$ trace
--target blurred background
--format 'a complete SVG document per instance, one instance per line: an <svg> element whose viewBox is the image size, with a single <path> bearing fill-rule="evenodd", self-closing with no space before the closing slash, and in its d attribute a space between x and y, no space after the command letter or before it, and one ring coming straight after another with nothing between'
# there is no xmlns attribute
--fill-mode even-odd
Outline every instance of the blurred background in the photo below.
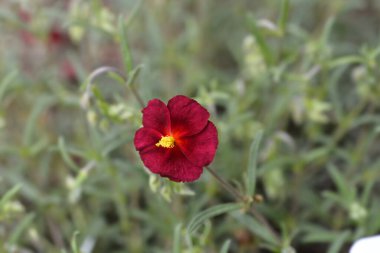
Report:
<svg viewBox="0 0 380 253"><path fill-rule="evenodd" d="M380 183L380 71L380 0L275 0L261 1L239 0L147 0L143 1L127 0L64 0L1 0L0 8L0 252L96 253L113 252L195 252L256 252L345 253L356 238L380 233ZM244 190L250 157L249 146L262 129L265 134L259 149L256 190L264 202L255 204L282 238L280 243L273 240L250 215L240 211L224 214L207 221L194 233L188 233L186 227L192 217L208 207L235 201L206 171L197 183L177 184L147 174L133 146L134 131L141 125L140 105L119 77L110 74L94 77L91 101L84 107L85 87L93 70L105 66L115 67L128 76L137 69L133 85L145 102L155 97L165 101L178 94L194 97L210 111L219 133L219 149L212 167L238 189Z"/></svg>

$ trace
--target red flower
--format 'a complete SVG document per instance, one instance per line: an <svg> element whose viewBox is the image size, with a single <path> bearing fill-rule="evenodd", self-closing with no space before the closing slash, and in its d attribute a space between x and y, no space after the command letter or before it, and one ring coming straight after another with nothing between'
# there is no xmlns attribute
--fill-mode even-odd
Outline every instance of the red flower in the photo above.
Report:
<svg viewBox="0 0 380 253"><path fill-rule="evenodd" d="M36 37L28 30L23 28L23 29L20 30L20 35L21 39L27 46L31 46L35 44L36 40ZM23 25L27 26L31 21L32 17L32 15L28 12L26 10L20 9L18 13L20 19L23 24Z"/></svg>
<svg viewBox="0 0 380 253"><path fill-rule="evenodd" d="M60 70L62 77L70 83L73 84L77 84L78 82L78 76L76 71L74 67L70 61L66 60L61 64L60 69Z"/></svg>
<svg viewBox="0 0 380 253"><path fill-rule="evenodd" d="M151 100L146 107L142 110L143 116L143 127L138 130L135 135L134 142L136 149L139 153L144 165L152 172L168 178L173 181L180 182L190 182L199 178L203 171L203 167L211 163L215 155L218 143L217 129L212 122L208 120L210 115L207 110L194 100L182 95L174 96L166 106L161 100L155 99Z"/></svg>
<svg viewBox="0 0 380 253"><path fill-rule="evenodd" d="M70 43L70 39L67 33L59 27L55 25L51 27L48 33L48 35L47 42L49 46L62 46L67 45Z"/></svg>

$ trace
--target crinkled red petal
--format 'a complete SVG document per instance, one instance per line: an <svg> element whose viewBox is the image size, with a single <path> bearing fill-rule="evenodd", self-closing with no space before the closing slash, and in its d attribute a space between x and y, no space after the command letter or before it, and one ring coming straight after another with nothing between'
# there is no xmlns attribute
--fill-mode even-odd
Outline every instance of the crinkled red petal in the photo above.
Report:
<svg viewBox="0 0 380 253"><path fill-rule="evenodd" d="M154 147L148 148L140 152L141 159L146 167L152 172L168 178L173 181L180 182L189 182L194 181L199 178L203 171L203 168L195 165L188 160L178 147L171 148Z"/></svg>
<svg viewBox="0 0 380 253"><path fill-rule="evenodd" d="M170 119L170 115L167 107L162 101L157 99L154 99L149 101L147 106L142 110L143 116L143 126L149 128L155 129L163 135L169 135L171 131Z"/></svg>
<svg viewBox="0 0 380 253"><path fill-rule="evenodd" d="M134 139L134 143L136 150L141 151L147 148L155 146L156 143L161 139L162 135L161 133L155 130L150 128L143 127L136 131Z"/></svg>
<svg viewBox="0 0 380 253"><path fill-rule="evenodd" d="M170 111L171 129L173 134L176 139L185 136L190 136L198 133L203 130L206 126L210 115L209 112L196 101L185 96L179 95L169 100L168 105L169 113Z"/></svg>
<svg viewBox="0 0 380 253"><path fill-rule="evenodd" d="M190 161L194 164L198 166L203 167L209 164L213 161L217 149L218 143L218 137L217 130L215 126L212 122L208 121L208 123L204 130L197 134L188 137L184 137L178 140L176 143L180 148L183 153L188 159Z"/></svg>

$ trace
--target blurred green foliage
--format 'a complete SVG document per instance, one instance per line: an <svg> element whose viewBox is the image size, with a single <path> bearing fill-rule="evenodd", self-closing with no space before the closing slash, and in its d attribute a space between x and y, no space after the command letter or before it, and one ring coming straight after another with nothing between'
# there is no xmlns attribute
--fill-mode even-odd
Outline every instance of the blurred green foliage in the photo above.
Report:
<svg viewBox="0 0 380 253"><path fill-rule="evenodd" d="M380 162L379 158L380 108L380 2L373 0L274 0L264 1L234 0L173 1L165 0L137 1L129 0L107 1L93 0L49 1L5 0L0 3L0 200L0 252L70 252L74 253L105 252L282 252L333 253L346 252L352 241L362 236L380 233L379 194ZM141 124L140 104L133 95L137 90L145 102L153 98L168 99L177 94L192 96L209 109L219 132L219 149L212 167L242 192L260 194L265 200L252 203L281 236L281 242L276 241L257 220L238 208L239 204L206 172L193 184L175 184L147 174L133 147L134 132ZM94 70L103 66L116 72L89 77Z"/></svg>

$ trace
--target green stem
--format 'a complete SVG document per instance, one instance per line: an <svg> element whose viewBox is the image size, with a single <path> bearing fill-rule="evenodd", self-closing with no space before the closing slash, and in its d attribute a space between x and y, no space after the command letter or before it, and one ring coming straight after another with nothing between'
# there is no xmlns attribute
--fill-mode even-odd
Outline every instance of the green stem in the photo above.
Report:
<svg viewBox="0 0 380 253"><path fill-rule="evenodd" d="M130 89L132 93L142 108L146 107L145 106L145 104L143 100L136 89L135 89L133 85L131 88L130 86Z"/></svg>
<svg viewBox="0 0 380 253"><path fill-rule="evenodd" d="M238 200L242 201L242 202L246 203L250 200L248 198L242 194L237 190L229 183L224 179L217 174L214 170L207 166L204 168L217 180L219 184ZM279 236L272 227L269 223L267 219L259 212L258 213L257 209L253 206L250 207L249 211L262 225L266 227L276 240L276 241L280 243L280 238Z"/></svg>
<svg viewBox="0 0 380 253"><path fill-rule="evenodd" d="M242 200L240 201L246 202L247 200L244 195L243 195L238 191L230 184L216 173L214 170L207 166L206 165L206 170L208 170L213 177L219 182L221 186L225 189L237 199Z"/></svg>
<svg viewBox="0 0 380 253"><path fill-rule="evenodd" d="M136 99L141 107L144 108L145 104L143 100L136 89L133 84L136 76L140 68L138 68L134 71L130 72L129 75L133 74L133 76L128 78L118 69L114 67L107 66L103 66L95 70L90 74L85 90L85 94L89 99L92 95L91 88L93 84L94 79L101 75L105 73L114 73L118 76L121 81L125 82L126 85L130 90L132 94Z"/></svg>

